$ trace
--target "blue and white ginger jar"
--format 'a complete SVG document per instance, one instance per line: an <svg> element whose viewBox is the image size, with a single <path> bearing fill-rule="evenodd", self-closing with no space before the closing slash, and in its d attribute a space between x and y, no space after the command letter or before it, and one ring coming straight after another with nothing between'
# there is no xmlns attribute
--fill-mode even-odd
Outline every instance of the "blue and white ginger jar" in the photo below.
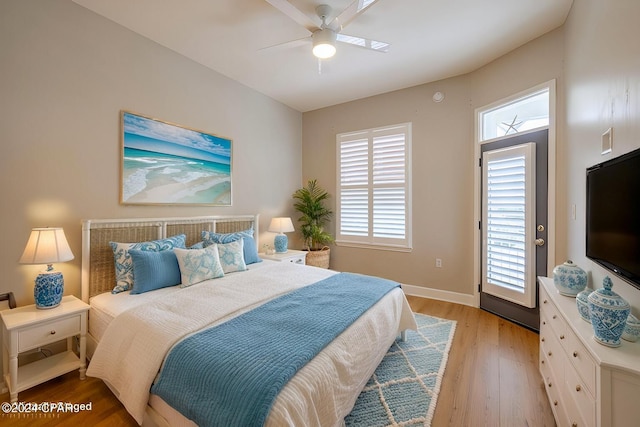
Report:
<svg viewBox="0 0 640 427"><path fill-rule="evenodd" d="M640 321L633 314L629 314L628 318L627 318L624 330L622 336L624 340L632 342L636 342L640 336Z"/></svg>
<svg viewBox="0 0 640 427"><path fill-rule="evenodd" d="M576 303L578 311L582 319L589 323L591 323L590 315L589 310L589 306L588 297L593 290L589 288L585 288L585 289L577 294L576 299Z"/></svg>
<svg viewBox="0 0 640 427"><path fill-rule="evenodd" d="M588 296L590 317L594 332L594 339L601 344L611 347L617 347L621 345L620 339L624 331L627 319L630 313L630 306L628 302L611 290L613 284L610 278L606 276L603 281L603 288L595 290Z"/></svg>
<svg viewBox="0 0 640 427"><path fill-rule="evenodd" d="M554 284L561 295L572 297L576 297L577 294L586 288L587 284L587 276L586 272L570 260L568 260L560 265L556 266L553 270L553 276Z"/></svg>

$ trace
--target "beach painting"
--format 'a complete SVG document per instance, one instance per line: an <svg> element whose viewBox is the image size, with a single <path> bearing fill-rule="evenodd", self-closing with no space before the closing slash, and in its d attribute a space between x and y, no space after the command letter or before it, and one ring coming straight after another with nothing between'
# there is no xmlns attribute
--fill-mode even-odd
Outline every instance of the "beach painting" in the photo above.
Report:
<svg viewBox="0 0 640 427"><path fill-rule="evenodd" d="M121 111L122 132L121 203L126 204L214 205L219 206L231 206L231 186L232 140L129 112Z"/></svg>

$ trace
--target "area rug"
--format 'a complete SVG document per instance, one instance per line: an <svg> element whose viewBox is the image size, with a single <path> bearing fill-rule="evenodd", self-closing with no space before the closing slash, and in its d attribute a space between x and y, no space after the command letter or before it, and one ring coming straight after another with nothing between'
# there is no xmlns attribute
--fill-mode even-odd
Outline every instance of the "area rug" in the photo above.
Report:
<svg viewBox="0 0 640 427"><path fill-rule="evenodd" d="M406 342L396 341L392 346L359 396L352 411L345 419L346 426L368 427L381 426L430 426L434 413L441 384L457 322L415 313L418 331L408 331Z"/></svg>

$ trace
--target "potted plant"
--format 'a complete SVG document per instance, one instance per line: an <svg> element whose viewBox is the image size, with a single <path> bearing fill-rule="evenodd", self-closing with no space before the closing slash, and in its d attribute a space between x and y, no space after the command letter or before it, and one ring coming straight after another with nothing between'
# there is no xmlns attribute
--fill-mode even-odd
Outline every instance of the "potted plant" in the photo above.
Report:
<svg viewBox="0 0 640 427"><path fill-rule="evenodd" d="M294 203L294 209L302 215L298 219L303 239L304 250L309 251L306 256L306 264L325 268L329 267L330 248L326 246L334 241L334 237L323 228L330 219L333 212L329 208L325 206L325 201L331 196L317 184L317 180L313 180L309 180L306 186L297 190L293 193Z"/></svg>

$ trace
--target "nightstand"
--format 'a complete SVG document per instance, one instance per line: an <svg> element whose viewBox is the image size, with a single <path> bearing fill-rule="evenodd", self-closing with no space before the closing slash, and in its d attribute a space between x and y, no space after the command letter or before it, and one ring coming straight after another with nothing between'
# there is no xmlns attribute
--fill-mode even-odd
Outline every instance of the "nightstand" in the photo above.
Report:
<svg viewBox="0 0 640 427"><path fill-rule="evenodd" d="M305 265L306 261L306 257L307 251L289 250L284 253L276 253L268 255L265 253L260 253L259 256L264 259L282 262L288 262L298 264Z"/></svg>
<svg viewBox="0 0 640 427"><path fill-rule="evenodd" d="M85 379L86 365L86 349L87 315L90 306L73 296L65 296L59 306L51 309L37 309L35 305L25 306L14 309L0 311L3 328L3 371L5 382L9 389L11 402L16 402L19 392L76 369L79 369L80 379ZM38 348L67 338L67 351L18 367L18 354ZM80 335L79 346L80 358L72 351L72 337Z"/></svg>

